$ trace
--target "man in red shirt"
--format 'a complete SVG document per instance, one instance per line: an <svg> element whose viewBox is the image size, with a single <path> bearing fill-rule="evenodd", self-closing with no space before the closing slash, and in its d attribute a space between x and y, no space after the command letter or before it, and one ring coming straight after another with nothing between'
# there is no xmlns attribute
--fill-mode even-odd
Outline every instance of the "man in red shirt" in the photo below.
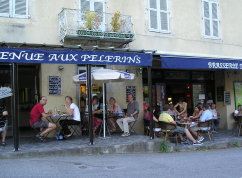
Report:
<svg viewBox="0 0 242 178"><path fill-rule="evenodd" d="M43 140L43 136L47 133L51 131L56 129L56 125L53 123L47 122L42 120L42 117L46 118L47 117L52 116L52 114L46 114L44 110L44 104L45 106L47 102L47 98L44 96L42 96L39 103L35 105L32 109L30 113L30 120L29 122L32 128L47 128L43 130L43 131L36 135L40 140Z"/></svg>

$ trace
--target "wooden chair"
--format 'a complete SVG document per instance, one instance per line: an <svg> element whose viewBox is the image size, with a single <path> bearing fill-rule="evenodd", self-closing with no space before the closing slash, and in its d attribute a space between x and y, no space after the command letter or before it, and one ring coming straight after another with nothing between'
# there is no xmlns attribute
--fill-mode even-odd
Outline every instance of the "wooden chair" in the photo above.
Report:
<svg viewBox="0 0 242 178"><path fill-rule="evenodd" d="M198 123L199 131L197 132L201 132L199 133L203 132L207 133L208 136L210 141L212 141L213 137L212 130L212 125L214 120L212 119L210 120L209 120L205 122L200 122Z"/></svg>
<svg viewBox="0 0 242 178"><path fill-rule="evenodd" d="M170 138L175 138L176 142L177 145L178 141L177 133L174 133L174 129L175 130L177 126L175 124L171 123L163 122L164 121L159 121L158 124L158 128L162 129L161 130L161 132L165 134L165 138L167 139Z"/></svg>

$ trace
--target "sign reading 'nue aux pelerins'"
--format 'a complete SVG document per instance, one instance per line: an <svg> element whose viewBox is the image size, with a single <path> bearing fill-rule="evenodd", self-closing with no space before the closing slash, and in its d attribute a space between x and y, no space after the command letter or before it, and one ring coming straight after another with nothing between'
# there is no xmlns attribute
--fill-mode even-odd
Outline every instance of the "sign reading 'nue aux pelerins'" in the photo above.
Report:
<svg viewBox="0 0 242 178"><path fill-rule="evenodd" d="M152 66L152 58L151 54L122 52L92 51L70 50L71 49L65 50L52 50L30 49L8 48L0 48L0 62L5 62L28 63L50 63L70 64L92 64L99 65L97 64L104 65L125 65L148 66Z"/></svg>

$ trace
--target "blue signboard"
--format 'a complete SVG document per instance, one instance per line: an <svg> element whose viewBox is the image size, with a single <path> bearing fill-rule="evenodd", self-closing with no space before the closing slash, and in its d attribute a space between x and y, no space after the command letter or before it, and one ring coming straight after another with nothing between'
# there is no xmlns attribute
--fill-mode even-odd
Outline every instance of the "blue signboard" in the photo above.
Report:
<svg viewBox="0 0 242 178"><path fill-rule="evenodd" d="M225 59L217 58L205 58L180 56L162 56L161 54L162 68L171 69L230 69L237 70L235 69L242 70L242 60Z"/></svg>
<svg viewBox="0 0 242 178"><path fill-rule="evenodd" d="M151 54L138 53L118 52L91 51L71 50L70 49L66 50L53 50L31 49L8 48L0 48L0 62L4 62L27 63L38 63L61 64L84 64L107 65L123 65L146 66L152 66L152 58Z"/></svg>

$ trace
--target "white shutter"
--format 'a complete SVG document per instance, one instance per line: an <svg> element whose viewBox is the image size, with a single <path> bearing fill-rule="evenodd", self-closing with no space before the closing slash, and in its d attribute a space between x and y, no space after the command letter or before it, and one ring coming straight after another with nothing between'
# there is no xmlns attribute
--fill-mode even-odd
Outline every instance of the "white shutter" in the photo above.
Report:
<svg viewBox="0 0 242 178"><path fill-rule="evenodd" d="M213 34L211 34L215 37L219 37L219 26L218 11L218 4L216 3L212 3L212 24Z"/></svg>
<svg viewBox="0 0 242 178"><path fill-rule="evenodd" d="M97 12L98 16L100 19L101 25L100 23L99 30L103 30L104 32L105 28L105 23L104 8L104 2L102 1L94 1L93 7L95 12Z"/></svg>
<svg viewBox="0 0 242 178"><path fill-rule="evenodd" d="M211 35L210 22L210 13L209 8L210 10L209 6L209 2L205 1L203 1L203 12L204 28L204 32L205 36L209 36Z"/></svg>
<svg viewBox="0 0 242 178"><path fill-rule="evenodd" d="M84 12L90 10L88 11L92 10L90 8L90 0L80 0L80 6L81 12Z"/></svg>
<svg viewBox="0 0 242 178"><path fill-rule="evenodd" d="M157 31L159 30L158 25L158 15L157 4L157 0L149 0L149 26L151 31Z"/></svg>
<svg viewBox="0 0 242 178"><path fill-rule="evenodd" d="M204 33L205 37L214 38L214 39L218 39L220 35L219 28L219 24L218 7L218 3L216 2L204 0L203 3L203 17L204 29Z"/></svg>
<svg viewBox="0 0 242 178"><path fill-rule="evenodd" d="M160 19L161 31L166 32L170 31L169 30L169 17L167 4L167 0L160 0Z"/></svg>
<svg viewBox="0 0 242 178"><path fill-rule="evenodd" d="M10 15L10 0L0 0L0 16L9 17Z"/></svg>
<svg viewBox="0 0 242 178"><path fill-rule="evenodd" d="M27 18L28 12L28 0L14 0L13 3L13 16L16 17L23 18Z"/></svg>

